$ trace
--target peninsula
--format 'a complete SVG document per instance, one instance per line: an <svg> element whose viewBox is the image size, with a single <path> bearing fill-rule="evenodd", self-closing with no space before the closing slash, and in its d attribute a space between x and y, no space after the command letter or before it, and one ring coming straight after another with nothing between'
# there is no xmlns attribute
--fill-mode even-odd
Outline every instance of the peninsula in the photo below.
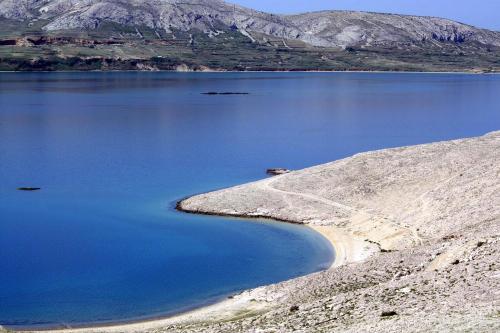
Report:
<svg viewBox="0 0 500 333"><path fill-rule="evenodd" d="M220 303L173 318L149 322L103 328L70 330L74 332L382 332L432 332L455 331L496 332L500 329L500 158L500 132L494 132L480 137L362 153L342 160L265 179L261 181L191 197L178 203L179 210L194 213L272 219L307 225L324 234L335 246L337 257L335 265L326 271L244 292Z"/></svg>

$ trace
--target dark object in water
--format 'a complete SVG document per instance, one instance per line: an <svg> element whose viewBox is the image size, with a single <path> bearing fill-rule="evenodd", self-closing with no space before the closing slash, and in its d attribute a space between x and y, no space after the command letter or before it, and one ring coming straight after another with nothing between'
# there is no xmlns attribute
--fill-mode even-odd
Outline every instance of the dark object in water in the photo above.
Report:
<svg viewBox="0 0 500 333"><path fill-rule="evenodd" d="M269 168L271 169L267 169L266 173L270 175L280 175L285 174L291 172L291 170L283 168Z"/></svg>
<svg viewBox="0 0 500 333"><path fill-rule="evenodd" d="M204 92L206 93L202 93L202 95L249 95L249 93L245 92Z"/></svg>
<svg viewBox="0 0 500 333"><path fill-rule="evenodd" d="M290 307L290 312L295 312L299 310L299 306L295 305L294 305Z"/></svg>
<svg viewBox="0 0 500 333"><path fill-rule="evenodd" d="M18 190L23 191L37 191L42 189L38 187L21 187L19 188L18 189Z"/></svg>

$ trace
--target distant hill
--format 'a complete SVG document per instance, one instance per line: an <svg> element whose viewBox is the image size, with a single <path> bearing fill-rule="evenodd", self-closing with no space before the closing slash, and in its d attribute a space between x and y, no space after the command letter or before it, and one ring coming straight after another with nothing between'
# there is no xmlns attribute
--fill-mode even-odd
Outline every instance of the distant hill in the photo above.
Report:
<svg viewBox="0 0 500 333"><path fill-rule="evenodd" d="M34 70L39 69L165 69L274 70L456 70L498 71L500 67L500 33L440 18L347 11L325 11L293 15L274 15L215 0L0 0L0 69Z"/></svg>

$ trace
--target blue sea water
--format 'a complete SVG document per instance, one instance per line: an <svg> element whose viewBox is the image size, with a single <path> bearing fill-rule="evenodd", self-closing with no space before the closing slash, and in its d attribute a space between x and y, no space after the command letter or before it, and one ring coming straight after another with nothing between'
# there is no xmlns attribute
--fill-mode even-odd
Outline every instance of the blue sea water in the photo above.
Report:
<svg viewBox="0 0 500 333"><path fill-rule="evenodd" d="M290 224L189 215L177 212L173 208L177 200L190 195L262 178L267 167L301 168L345 157L362 151L480 135L500 128L500 75L364 73L0 73L0 325L16 327L49 327L135 320L167 315L205 304L242 290L291 278L325 268L335 256L327 241L308 228ZM200 93L210 91L249 92L245 95L206 96ZM42 187L37 193L16 191L21 186Z"/></svg>

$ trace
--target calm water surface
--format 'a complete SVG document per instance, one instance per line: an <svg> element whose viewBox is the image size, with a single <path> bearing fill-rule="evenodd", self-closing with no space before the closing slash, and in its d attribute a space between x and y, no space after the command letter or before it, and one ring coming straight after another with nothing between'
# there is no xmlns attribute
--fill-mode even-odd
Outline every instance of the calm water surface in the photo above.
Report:
<svg viewBox="0 0 500 333"><path fill-rule="evenodd" d="M262 178L267 167L300 168L348 156L361 151L479 135L500 128L500 76L433 74L290 73L200 74L162 73L64 73L20 74L2 73L0 79L0 324L21 327L70 325L129 320L165 315L209 302L241 290L290 278L322 269L333 260L332 250L322 237L306 228L282 223L256 222L181 214L172 210L175 201L185 196ZM209 96L199 94L208 91L247 91L251 95ZM20 186L42 186L42 191L30 193L17 191Z"/></svg>

